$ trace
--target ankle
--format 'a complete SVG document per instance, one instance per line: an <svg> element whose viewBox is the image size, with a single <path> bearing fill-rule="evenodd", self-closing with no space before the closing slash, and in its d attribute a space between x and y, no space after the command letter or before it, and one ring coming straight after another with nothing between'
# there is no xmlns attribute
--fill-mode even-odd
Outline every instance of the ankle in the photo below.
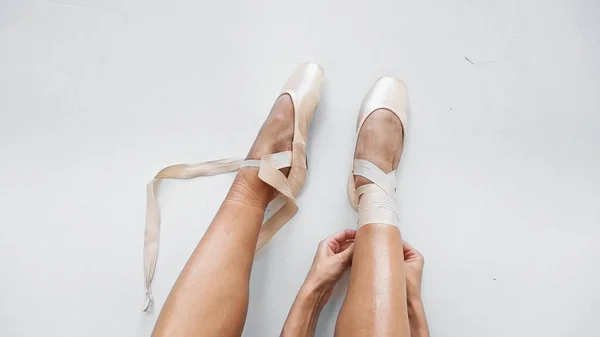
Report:
<svg viewBox="0 0 600 337"><path fill-rule="evenodd" d="M269 202L273 200L275 196L275 192L273 188L258 178L258 169L249 167L246 167L239 170L227 196L226 197L225 201L231 201L262 210L265 209Z"/></svg>

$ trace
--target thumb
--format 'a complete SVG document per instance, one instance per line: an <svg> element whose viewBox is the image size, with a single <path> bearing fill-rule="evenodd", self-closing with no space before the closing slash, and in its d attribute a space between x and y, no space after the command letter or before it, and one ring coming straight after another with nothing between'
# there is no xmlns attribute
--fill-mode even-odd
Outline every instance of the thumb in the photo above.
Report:
<svg viewBox="0 0 600 337"><path fill-rule="evenodd" d="M349 265L352 259L353 254L355 246L355 243L353 242L348 245L348 246L345 250L337 254L337 255L341 260L344 264Z"/></svg>

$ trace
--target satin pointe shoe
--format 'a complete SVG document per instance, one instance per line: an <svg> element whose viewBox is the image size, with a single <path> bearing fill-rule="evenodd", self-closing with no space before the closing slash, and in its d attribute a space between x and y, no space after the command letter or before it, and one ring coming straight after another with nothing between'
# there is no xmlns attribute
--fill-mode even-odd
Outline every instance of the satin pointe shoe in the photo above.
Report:
<svg viewBox="0 0 600 337"><path fill-rule="evenodd" d="M352 169L348 183L348 196L353 208L358 211L358 228L364 225L373 223L399 226L399 218L395 199L396 183L396 170L386 173L370 161L362 159L355 159L354 153ZM408 112L408 96L406 86L403 82L391 77L384 77L377 80L364 99L360 109L357 123L356 142L364 123L373 112L379 109L387 109L396 115L402 124L403 135L406 129ZM354 175L364 177L372 182L356 189Z"/></svg>
<svg viewBox="0 0 600 337"><path fill-rule="evenodd" d="M161 170L147 186L147 207L144 249L144 262L146 301L144 311L151 310L153 299L151 287L157 261L161 222L157 197L160 183L163 179L189 179L204 176L215 175L235 171L242 167L258 167L258 177L277 191L278 195L269 206L273 215L262 225L256 248L257 251L268 242L294 215L298 209L296 197L304 184L307 170L306 147L308 128L319 101L321 88L324 75L323 69L315 63L306 63L299 66L285 84L278 98L288 94L292 102L294 113L294 131L292 143L292 150L267 155L258 160L244 160L244 158L232 158L194 164L182 164L170 166ZM287 178L279 169L290 167Z"/></svg>

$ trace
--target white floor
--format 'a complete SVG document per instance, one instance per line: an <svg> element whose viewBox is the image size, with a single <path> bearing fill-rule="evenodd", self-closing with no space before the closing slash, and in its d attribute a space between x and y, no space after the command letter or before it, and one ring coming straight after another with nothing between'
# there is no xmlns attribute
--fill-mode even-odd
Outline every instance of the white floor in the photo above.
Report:
<svg viewBox="0 0 600 337"><path fill-rule="evenodd" d="M424 298L433 336L494 336L595 337L600 329L600 2L592 0L506 1L497 0L413 1L265 1L1 0L0 15L0 336L148 336L168 291L227 191L232 175L164 183L162 191L163 236L154 290L157 300L153 314L142 314L143 297L142 249L146 183L161 168L172 163L200 161L245 154L281 86L297 64L308 59L322 64L327 75L322 101L311 129L309 148L309 179L300 198L300 212L257 257L251 281L251 301L244 336L276 336L312 259L318 241L340 229L355 227L356 216L346 201L345 188L352 149L354 121L363 95L379 75L397 76L408 84L412 108L398 191L404 237L426 255ZM331 336L347 282L346 274L320 320L316 336Z"/></svg>

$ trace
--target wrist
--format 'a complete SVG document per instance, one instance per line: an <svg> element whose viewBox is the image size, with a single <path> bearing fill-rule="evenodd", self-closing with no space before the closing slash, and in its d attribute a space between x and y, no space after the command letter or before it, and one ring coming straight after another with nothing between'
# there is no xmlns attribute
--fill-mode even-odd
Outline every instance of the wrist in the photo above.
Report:
<svg viewBox="0 0 600 337"><path fill-rule="evenodd" d="M307 279L300 289L298 294L298 298L304 302L311 303L315 305L324 304L323 302L325 293L327 293L327 287L323 284L319 282L312 281Z"/></svg>
<svg viewBox="0 0 600 337"><path fill-rule="evenodd" d="M411 296L407 298L407 305L409 317L416 317L424 313L424 306L422 300L420 296Z"/></svg>
<svg viewBox="0 0 600 337"><path fill-rule="evenodd" d="M422 306L422 299L420 293L416 292L408 292L407 295L407 301L408 305L415 304L413 305L417 305L421 304Z"/></svg>
<svg viewBox="0 0 600 337"><path fill-rule="evenodd" d="M332 284L325 279L317 277L309 273L302 286L305 290L311 292L316 293L320 293L329 291L333 289L335 283Z"/></svg>
<svg viewBox="0 0 600 337"><path fill-rule="evenodd" d="M327 302L327 298L326 294L319 285L311 282L305 282L300 289L289 313L280 336L313 336L321 310Z"/></svg>
<svg viewBox="0 0 600 337"><path fill-rule="evenodd" d="M430 335L426 317L424 309L423 303L420 297L414 297L408 301L408 309L409 323L411 332L411 336L416 337L429 337Z"/></svg>

